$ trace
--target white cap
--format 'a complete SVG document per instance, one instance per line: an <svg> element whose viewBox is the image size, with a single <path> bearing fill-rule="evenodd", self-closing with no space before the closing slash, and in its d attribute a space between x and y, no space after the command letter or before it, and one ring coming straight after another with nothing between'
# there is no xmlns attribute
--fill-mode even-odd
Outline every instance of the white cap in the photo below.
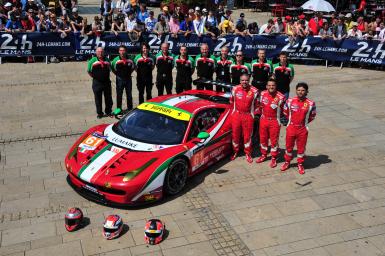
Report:
<svg viewBox="0 0 385 256"><path fill-rule="evenodd" d="M352 16L352 14L351 13L347 13L345 17L347 18L351 18Z"/></svg>
<svg viewBox="0 0 385 256"><path fill-rule="evenodd" d="M12 5L12 4L8 2L3 6L6 7L11 7Z"/></svg>
<svg viewBox="0 0 385 256"><path fill-rule="evenodd" d="M78 12L78 9L76 7L72 9L72 11L73 13Z"/></svg>
<svg viewBox="0 0 385 256"><path fill-rule="evenodd" d="M198 5L196 8L195 6L195 11L200 11L200 7Z"/></svg>
<svg viewBox="0 0 385 256"><path fill-rule="evenodd" d="M202 12L205 13L207 13L208 12L206 8L203 8Z"/></svg>

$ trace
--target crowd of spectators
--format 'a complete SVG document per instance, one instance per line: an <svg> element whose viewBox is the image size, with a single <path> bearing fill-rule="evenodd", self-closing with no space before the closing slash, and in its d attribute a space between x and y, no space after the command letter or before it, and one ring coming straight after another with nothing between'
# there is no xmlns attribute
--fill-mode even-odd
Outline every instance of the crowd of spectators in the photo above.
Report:
<svg viewBox="0 0 385 256"><path fill-rule="evenodd" d="M171 11L168 6L163 6L161 12L156 18L153 11L147 9L146 4L135 1L117 0L104 0L100 7L100 15L95 16L90 23L84 18L78 14L77 2L72 0L60 0L59 5L55 7L55 2L50 2L48 6L44 6L40 0L7 0L0 7L0 31L15 32L60 32L64 38L70 32L81 33L85 35L99 35L105 31L110 31L118 35L119 32L127 32L139 38L144 31L155 33L159 35L167 33L176 38L179 34L188 35L193 32L199 36L208 35L214 38L229 34L244 36L255 34L285 34L293 40L311 35L338 40L346 38L385 40L385 30L384 21L380 16L369 19L361 12L348 13L344 15L335 13L324 15L320 13L309 13L292 16L277 17L269 19L266 24L261 24L246 18L244 12L238 17L234 17L231 10L225 10L224 6L220 5L214 10L202 9L198 6L193 9L189 9L187 14L181 13L181 8L177 6Z"/></svg>

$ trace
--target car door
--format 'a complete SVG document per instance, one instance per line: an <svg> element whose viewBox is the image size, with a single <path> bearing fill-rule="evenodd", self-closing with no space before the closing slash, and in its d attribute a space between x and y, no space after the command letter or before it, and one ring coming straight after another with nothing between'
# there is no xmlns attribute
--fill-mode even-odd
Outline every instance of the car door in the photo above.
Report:
<svg viewBox="0 0 385 256"><path fill-rule="evenodd" d="M192 152L191 161L191 172L194 174L202 170L206 167L218 161L229 153L231 149L231 135L229 130L224 129L225 123L229 114L228 109L214 108L205 109L196 114L193 121L189 132L188 141L189 148ZM208 132L210 136L206 141L202 141L196 137L202 131Z"/></svg>

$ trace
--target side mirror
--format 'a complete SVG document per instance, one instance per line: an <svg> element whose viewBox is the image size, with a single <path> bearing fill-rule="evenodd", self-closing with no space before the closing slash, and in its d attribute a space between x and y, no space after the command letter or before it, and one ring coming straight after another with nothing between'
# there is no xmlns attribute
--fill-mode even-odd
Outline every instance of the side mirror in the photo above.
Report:
<svg viewBox="0 0 385 256"><path fill-rule="evenodd" d="M198 139L202 139L205 140L209 138L210 136L210 134L206 132L203 131L199 133L197 137Z"/></svg>

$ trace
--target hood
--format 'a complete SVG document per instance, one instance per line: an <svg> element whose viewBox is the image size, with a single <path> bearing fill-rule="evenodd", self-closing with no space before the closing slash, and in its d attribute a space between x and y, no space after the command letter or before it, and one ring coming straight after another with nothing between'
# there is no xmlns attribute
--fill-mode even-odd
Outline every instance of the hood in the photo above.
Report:
<svg viewBox="0 0 385 256"><path fill-rule="evenodd" d="M172 146L168 145L163 148L162 145L154 145L136 142L125 139L124 142L118 140L121 136L116 134L111 130L107 130L112 126L108 126L103 133L101 130L92 132L87 136L84 136L73 150L68 157L71 167L71 172L84 182L101 185L105 185L108 182L114 182L114 184L123 184L133 180L142 173L148 173L140 176L150 176L153 171L168 158L185 149L180 145ZM127 147L120 147L121 144ZM135 150L146 149L142 151Z"/></svg>

